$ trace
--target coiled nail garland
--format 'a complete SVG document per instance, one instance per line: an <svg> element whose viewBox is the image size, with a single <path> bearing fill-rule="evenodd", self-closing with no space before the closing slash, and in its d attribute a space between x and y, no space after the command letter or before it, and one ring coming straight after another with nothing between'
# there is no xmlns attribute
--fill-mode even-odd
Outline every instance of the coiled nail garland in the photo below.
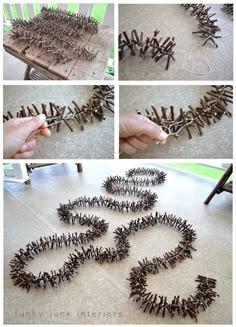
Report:
<svg viewBox="0 0 236 327"><path fill-rule="evenodd" d="M131 268L129 279L131 291L130 296L134 301L139 303L144 312L160 314L164 317L167 311L172 317L177 314L197 319L197 315L201 309L205 310L215 299L218 294L214 291L216 280L208 277L198 276L196 280L198 284L196 291L186 299L177 295L170 301L164 296L147 291L147 277L149 273L156 274L163 269L174 268L177 262L181 262L187 258L192 258L191 253L194 249L192 244L196 238L196 232L188 222L171 214L161 214L157 212L129 222L126 226L116 227L114 241L116 246L106 248L91 246L84 249L84 245L100 237L108 231L108 223L96 216L73 212L71 211L81 207L98 207L103 206L123 213L130 212L146 211L154 207L157 200L157 194L139 187L159 185L165 182L166 173L157 169L143 168L136 168L126 171L126 177L116 176L108 177L103 186L107 192L116 195L132 195L138 197L138 201L118 201L110 197L101 196L89 197L84 196L60 205L57 210L60 220L66 223L73 224L78 223L82 225L87 225L91 228L84 233L72 233L42 237L38 240L28 243L25 247L18 250L10 262L10 275L16 285L28 291L32 288L45 288L49 285L56 288L62 282L71 280L86 260L94 260L100 263L117 261L125 259L128 255L130 246L128 236L146 228L161 224L174 228L182 233L182 239L174 250L167 252L161 257L155 257L150 260L146 258L138 262L138 266ZM74 246L82 248L70 254L60 269L47 272L41 272L37 275L26 271L27 264L42 252L59 248L63 246L69 247ZM143 179L143 175L148 176Z"/></svg>

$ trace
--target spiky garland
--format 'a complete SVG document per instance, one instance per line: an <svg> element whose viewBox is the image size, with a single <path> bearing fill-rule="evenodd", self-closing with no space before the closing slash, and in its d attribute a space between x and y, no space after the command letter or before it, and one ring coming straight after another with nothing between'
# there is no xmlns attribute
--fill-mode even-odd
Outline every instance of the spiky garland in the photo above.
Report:
<svg viewBox="0 0 236 327"><path fill-rule="evenodd" d="M174 53L173 49L176 45L174 37L168 37L163 40L163 37L159 37L159 32L161 31L156 30L153 32L153 36L144 38L144 33L142 32L138 36L137 29L132 29L130 38L124 30L123 32L124 40L121 33L119 35L119 61L125 57L125 52L126 48L130 48L130 54L134 56L138 52L141 57L145 58L148 53L156 63L164 57L167 57L166 71L169 69L170 59L175 60Z"/></svg>
<svg viewBox="0 0 236 327"><path fill-rule="evenodd" d="M214 13L210 13L210 11L211 7L207 7L206 5L200 4L182 4L180 5L184 7L185 11L190 10L191 12L191 16L195 16L198 22L198 27L197 31L192 32L192 34L200 34L200 37L206 38L206 39L203 44L204 45L209 41L210 41L214 44L217 49L218 45L216 42L217 38L218 39L222 37L219 35L215 35L221 30L219 26L217 24L216 26L217 19L214 19L216 14Z"/></svg>
<svg viewBox="0 0 236 327"><path fill-rule="evenodd" d="M129 278L131 290L130 296L135 302L139 302L145 312L160 314L164 317L167 310L172 317L176 314L186 316L197 319L197 315L201 309L205 310L214 300L217 294L213 289L215 288L216 280L198 275L197 280L199 284L195 293L186 299L175 296L172 301L168 302L166 297L148 292L146 280L149 273L156 274L162 269L174 268L177 262L181 262L187 258L192 258L191 253L194 249L192 244L196 238L196 232L187 221L172 215L156 213L129 222L127 226L118 227L114 232L115 247L102 248L90 245L86 250L83 246L106 233L108 229L108 223L97 217L78 213L72 214L71 211L82 206L102 206L123 212L126 210L134 212L135 203L126 201L126 203L100 197L87 198L81 197L72 202L61 204L57 210L61 221L72 224L78 223L82 225L87 225L92 228L83 233L72 233L42 237L37 241L31 242L26 245L25 249L21 248L10 262L11 271L10 275L16 285L29 291L31 287L45 289L49 283L52 287L57 287L62 281L70 281L87 260L94 260L100 263L124 260L128 256L130 245L127 236L134 234L140 230L160 224L175 228L182 233L182 239L174 250L166 253L161 257L154 257L151 261L146 258L131 270ZM138 205L138 210L147 210L152 208L157 200L157 194L140 190L136 187L162 184L165 180L166 174L160 170L145 168L134 168L126 172L127 178L117 176L108 178L103 185L107 192L114 194L124 194L142 196L143 206ZM82 250L75 249L74 253L69 254L68 259L58 271L40 272L37 276L25 270L29 262L42 252L63 247L80 246ZM135 175L148 175L148 178L135 177Z"/></svg>
<svg viewBox="0 0 236 327"><path fill-rule="evenodd" d="M220 120L225 116L231 117L232 113L228 109L227 107L229 103L233 103L233 87L230 85L220 85L218 86L214 85L210 91L206 92L202 99L201 97L200 104L195 108L190 105L188 106L189 110L186 111L182 108L179 109L179 113L176 117L174 110L174 106L173 105L168 108L161 105L161 110L157 110L157 108L153 105L151 105L151 111L146 109L146 114L149 119L161 127L168 135L172 135L178 137L181 131L185 129L187 132L190 139L192 138L191 127L196 127L200 135L203 135L202 129L207 125L210 125ZM136 110L137 114L141 114L141 110Z"/></svg>
<svg viewBox="0 0 236 327"><path fill-rule="evenodd" d="M226 12L228 14L233 15L233 9L234 11L233 6L233 4L224 4L222 8L221 9L221 10Z"/></svg>
<svg viewBox="0 0 236 327"><path fill-rule="evenodd" d="M95 52L94 49L89 49L88 42L83 37L83 31L87 31L91 33L91 35L98 33L98 21L92 17L81 14L70 13L59 8L55 9L43 7L39 16L36 16L28 21L20 19L22 18L11 21L12 28L11 33L12 38L26 42L30 45L43 49L45 53L50 54L54 61L57 63L63 64L73 59L73 56L70 56L64 51L69 49L73 52L74 56L79 58L81 57L91 61L95 58L98 52Z"/></svg>
<svg viewBox="0 0 236 327"><path fill-rule="evenodd" d="M99 21L94 18L90 16L86 16L85 14L76 13L72 13L67 11L60 8L53 9L51 8L43 7L41 11L42 15L43 15L43 19L53 21L57 20L61 22L62 23L66 23L67 25L67 29L66 33L69 35L78 36L78 30L83 30L88 31L93 34L98 33Z"/></svg>
<svg viewBox="0 0 236 327"><path fill-rule="evenodd" d="M130 54L134 56L137 52L143 59L149 53L156 63L163 58L167 56L166 70L168 70L171 59L175 61L173 48L176 46L175 37L168 37L163 40L163 37L157 38L160 31L156 30L154 31L152 36L148 36L144 41L144 34L142 31L139 35L136 29L132 29L130 37L125 30L119 34L119 59L122 60L125 56L125 51L127 47L130 51ZM198 21L198 30L191 33L194 34L200 34L200 37L206 38L203 44L204 45L210 40L217 48L218 46L215 40L222 37L216 34L220 31L220 27L216 25L217 19L212 18L216 13L212 14L208 11L210 11L211 7L207 7L202 4L180 4L184 7L185 11L190 10L191 12L191 16L195 16Z"/></svg>
<svg viewBox="0 0 236 327"><path fill-rule="evenodd" d="M87 103L80 108L78 104L74 101L72 101L74 108L73 110L70 106L58 106L54 103L49 103L49 109L46 104L41 104L42 109L41 110L33 103L31 108L29 107L21 106L21 108L15 115L16 118L27 117L35 117L41 113L45 114L49 130L55 127L57 132L61 131L60 130L61 123L65 123L72 133L73 129L69 122L74 121L80 126L81 130L84 130L84 124L94 122L94 116L97 120L101 121L106 119L105 112L107 110L114 113L113 107L114 105L114 86L102 85L104 86L94 86L94 90L93 94ZM6 114L3 114L3 123L15 117L9 110Z"/></svg>

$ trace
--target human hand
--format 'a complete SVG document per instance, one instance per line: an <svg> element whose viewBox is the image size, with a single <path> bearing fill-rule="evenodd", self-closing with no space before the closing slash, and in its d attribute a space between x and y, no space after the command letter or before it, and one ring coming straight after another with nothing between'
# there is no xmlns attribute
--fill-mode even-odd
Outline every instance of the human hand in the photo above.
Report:
<svg viewBox="0 0 236 327"><path fill-rule="evenodd" d="M119 119L120 119L119 124L119 133L120 143L119 145L121 150L130 155L135 153L138 149L142 150L146 150L149 144L155 141L159 141L160 144L164 144L168 135L161 128L161 127L154 123L149 119L141 115L132 114L126 113L121 113Z"/></svg>
<svg viewBox="0 0 236 327"><path fill-rule="evenodd" d="M46 118L45 114L41 114L36 117L16 118L9 120L3 124L3 157L6 159L27 159L32 157L35 148L38 140L35 138L30 138L31 135L40 128L40 131L36 134L48 137L52 134L47 127Z"/></svg>

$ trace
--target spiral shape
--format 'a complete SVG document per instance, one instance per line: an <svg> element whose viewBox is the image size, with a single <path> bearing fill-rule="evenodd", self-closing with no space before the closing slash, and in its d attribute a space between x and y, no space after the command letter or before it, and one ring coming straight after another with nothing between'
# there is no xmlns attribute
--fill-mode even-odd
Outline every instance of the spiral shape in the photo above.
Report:
<svg viewBox="0 0 236 327"><path fill-rule="evenodd" d="M46 289L47 286L58 287L62 281L70 281L87 260L94 260L100 263L119 261L128 257L130 245L128 239L129 235L134 234L141 230L160 224L177 229L182 235L182 239L173 251L167 252L161 257L155 257L150 260L146 258L138 262L138 266L131 268L129 279L131 291L130 296L134 301L139 303L141 308L146 312L165 315L167 310L172 317L176 314L188 315L195 320L200 309L205 310L214 300L217 294L213 289L215 288L216 280L199 275L197 279L198 284L196 292L185 299L181 299L177 294L172 301L167 302L167 298L147 291L147 277L149 273L156 274L162 269L174 268L178 262L181 262L187 258L192 258L191 252L195 250L193 243L196 238L196 233L192 226L186 221L171 214L162 214L158 212L131 221L125 226L117 227L114 232L114 247L101 248L90 245L85 248L84 246L105 234L108 229L108 223L98 217L75 212L78 207L98 207L102 206L121 212L134 212L152 209L157 201L157 194L140 188L146 186L154 186L165 182L166 173L155 169L135 168L127 171L126 177L116 176L109 176L103 184L107 192L116 195L134 195L138 197L138 201L118 201L110 197L99 196L89 197L84 196L64 204L60 204L57 210L60 220L66 223L73 224L87 225L90 229L83 233L72 233L42 237L38 240L31 242L16 252L10 263L11 270L10 275L16 285L29 291L31 287ZM57 249L63 247L81 247L70 254L60 269L47 272L41 272L37 275L26 271L27 266L36 256L45 251ZM148 176L143 179L143 175Z"/></svg>

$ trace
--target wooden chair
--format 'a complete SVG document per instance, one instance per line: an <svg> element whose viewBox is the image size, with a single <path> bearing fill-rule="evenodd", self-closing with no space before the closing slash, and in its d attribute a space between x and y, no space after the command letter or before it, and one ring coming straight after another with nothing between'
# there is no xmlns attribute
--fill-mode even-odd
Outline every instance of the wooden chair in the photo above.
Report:
<svg viewBox="0 0 236 327"><path fill-rule="evenodd" d="M206 199L204 203L205 204L209 204L209 203L215 195L215 194L219 194L223 192L224 191L231 193L233 193L233 181L227 182L233 171L233 164L230 164L229 168L226 171L222 177L218 182L212 191Z"/></svg>

